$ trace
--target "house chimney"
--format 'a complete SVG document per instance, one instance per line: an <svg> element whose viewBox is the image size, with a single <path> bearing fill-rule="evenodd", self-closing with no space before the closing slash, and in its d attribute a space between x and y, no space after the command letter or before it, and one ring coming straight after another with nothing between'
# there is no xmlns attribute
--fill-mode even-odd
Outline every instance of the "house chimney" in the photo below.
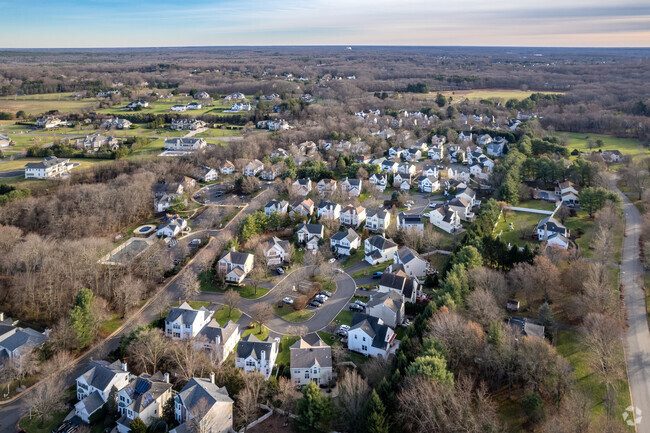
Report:
<svg viewBox="0 0 650 433"><path fill-rule="evenodd" d="M210 382L213 384L215 384L215 374L214 372L210 372Z"/></svg>
<svg viewBox="0 0 650 433"><path fill-rule="evenodd" d="M266 357L266 351L264 350L262 351L261 352L261 360L264 361L265 361Z"/></svg>
<svg viewBox="0 0 650 433"><path fill-rule="evenodd" d="M215 339L216 340L216 344L217 346L221 344L221 336L217 335Z"/></svg>
<svg viewBox="0 0 650 433"><path fill-rule="evenodd" d="M0 312L0 321L4 321L5 319L5 317L4 312Z"/></svg>
<svg viewBox="0 0 650 433"><path fill-rule="evenodd" d="M164 373L163 377L165 378L163 379L165 383L169 383L170 382L170 378L169 373Z"/></svg>
<svg viewBox="0 0 650 433"><path fill-rule="evenodd" d="M127 363L126 362L122 362L121 366L122 370L122 371L127 372L128 372L127 365Z"/></svg>
<svg viewBox="0 0 650 433"><path fill-rule="evenodd" d="M232 247L231 245L231 251L234 252L236 251L235 248L234 244Z"/></svg>

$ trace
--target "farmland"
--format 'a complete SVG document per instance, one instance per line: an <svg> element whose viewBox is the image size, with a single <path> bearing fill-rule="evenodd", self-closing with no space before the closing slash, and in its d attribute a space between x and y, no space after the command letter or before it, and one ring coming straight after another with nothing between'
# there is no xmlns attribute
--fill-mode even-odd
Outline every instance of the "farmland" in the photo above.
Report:
<svg viewBox="0 0 650 433"><path fill-rule="evenodd" d="M557 94L561 92L535 91L507 90L508 89L473 89L475 90L453 91L447 91L439 92L446 96L452 96L453 100L457 101L461 101L464 99L476 100L485 99L497 99L505 101L512 99L522 100L530 96L534 93ZM438 92L431 92L430 96L435 97Z"/></svg>

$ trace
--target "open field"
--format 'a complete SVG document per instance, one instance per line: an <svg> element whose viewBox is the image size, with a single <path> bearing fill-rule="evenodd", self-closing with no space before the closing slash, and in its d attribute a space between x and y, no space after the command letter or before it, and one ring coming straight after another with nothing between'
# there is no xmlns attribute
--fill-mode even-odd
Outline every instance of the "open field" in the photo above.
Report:
<svg viewBox="0 0 650 433"><path fill-rule="evenodd" d="M213 317L219 324L220 326L224 326L229 321L237 322L243 313L238 309L233 309L231 315L230 313L230 318L228 317L229 309L228 307L224 305L220 309L216 311Z"/></svg>
<svg viewBox="0 0 650 433"><path fill-rule="evenodd" d="M0 162L0 172L4 172L24 169L25 164L29 162L41 162L44 158L22 158L11 161ZM74 158L69 161L80 163L80 166L73 169L73 171L85 168L93 165L112 162L114 160L102 159L82 158L74 159Z"/></svg>
<svg viewBox="0 0 650 433"><path fill-rule="evenodd" d="M78 112L90 110L98 106L99 101L95 98L79 100L74 100L71 93L56 93L50 94L26 95L14 97L0 97L0 111L9 112L14 114L18 111L23 110L29 115L38 115L53 110L57 110L62 113L73 112Z"/></svg>
<svg viewBox="0 0 650 433"><path fill-rule="evenodd" d="M275 314L284 320L289 322L296 323L304 322L312 318L315 314L315 310L294 310L291 306L285 305L274 305L273 310Z"/></svg>
<svg viewBox="0 0 650 433"><path fill-rule="evenodd" d="M641 142L635 139L627 138L621 138L600 134L590 134L566 132L558 132L555 134L561 137L565 136L568 140L567 148L572 152L574 148L581 152L589 152L601 150L618 150L624 154L632 155L634 159L650 156L650 149L644 148ZM590 149L588 143L589 138L594 141L602 140L603 146Z"/></svg>
<svg viewBox="0 0 650 433"><path fill-rule="evenodd" d="M537 225L540 219L544 218L544 215L537 214L526 212L508 211L504 211L500 218L494 231L495 237L501 233L500 238L505 242L523 247L526 244L530 244L531 248L535 246L536 242L529 236ZM520 238L523 230L525 230L526 240ZM508 224L513 223L513 229L511 232Z"/></svg>
<svg viewBox="0 0 650 433"><path fill-rule="evenodd" d="M522 100L534 93L556 94L560 94L563 92L535 91L526 91L506 89L472 89L474 90L454 91L447 91L439 92L446 96L452 96L454 101L459 101L465 99L471 99L475 100L480 99L498 99L506 101L509 99L515 99ZM438 92L433 92L428 95L435 98Z"/></svg>

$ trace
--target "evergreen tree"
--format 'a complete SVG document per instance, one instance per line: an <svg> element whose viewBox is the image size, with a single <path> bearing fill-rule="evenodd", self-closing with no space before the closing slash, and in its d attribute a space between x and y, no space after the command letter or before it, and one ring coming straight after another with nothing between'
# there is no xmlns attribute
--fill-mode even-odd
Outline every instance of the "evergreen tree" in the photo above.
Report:
<svg viewBox="0 0 650 433"><path fill-rule="evenodd" d="M107 414L113 416L118 413L117 412L117 395L118 389L114 386L113 385L110 392L105 406Z"/></svg>
<svg viewBox="0 0 650 433"><path fill-rule="evenodd" d="M130 424L129 426L131 431L131 433L147 433L147 427L143 421L139 418L135 418Z"/></svg>
<svg viewBox="0 0 650 433"><path fill-rule="evenodd" d="M313 381L304 386L302 391L303 397L297 403L297 407L296 411L300 429L307 431L312 431L323 423L328 417L330 413L330 402L328 398L323 395L318 387Z"/></svg>
<svg viewBox="0 0 650 433"><path fill-rule="evenodd" d="M87 346L94 338L94 318L92 312L92 305L94 297L93 292L89 289L85 288L80 290L76 297L74 305L69 314L71 327L74 331L80 348Z"/></svg>
<svg viewBox="0 0 650 433"><path fill-rule="evenodd" d="M366 418L365 429L367 433L389 433L389 427L384 405L376 391L373 390L366 406Z"/></svg>

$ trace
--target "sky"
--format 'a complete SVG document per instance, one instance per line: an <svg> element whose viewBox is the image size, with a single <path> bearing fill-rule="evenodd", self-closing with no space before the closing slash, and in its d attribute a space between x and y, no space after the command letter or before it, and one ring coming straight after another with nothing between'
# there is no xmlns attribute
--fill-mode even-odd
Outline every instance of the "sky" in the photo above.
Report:
<svg viewBox="0 0 650 433"><path fill-rule="evenodd" d="M0 0L0 14L3 18L0 28L0 48L166 47L175 46L352 45L467 46L559 46L582 47L650 47L650 1L644 0L394 0L74 0Z"/></svg>

